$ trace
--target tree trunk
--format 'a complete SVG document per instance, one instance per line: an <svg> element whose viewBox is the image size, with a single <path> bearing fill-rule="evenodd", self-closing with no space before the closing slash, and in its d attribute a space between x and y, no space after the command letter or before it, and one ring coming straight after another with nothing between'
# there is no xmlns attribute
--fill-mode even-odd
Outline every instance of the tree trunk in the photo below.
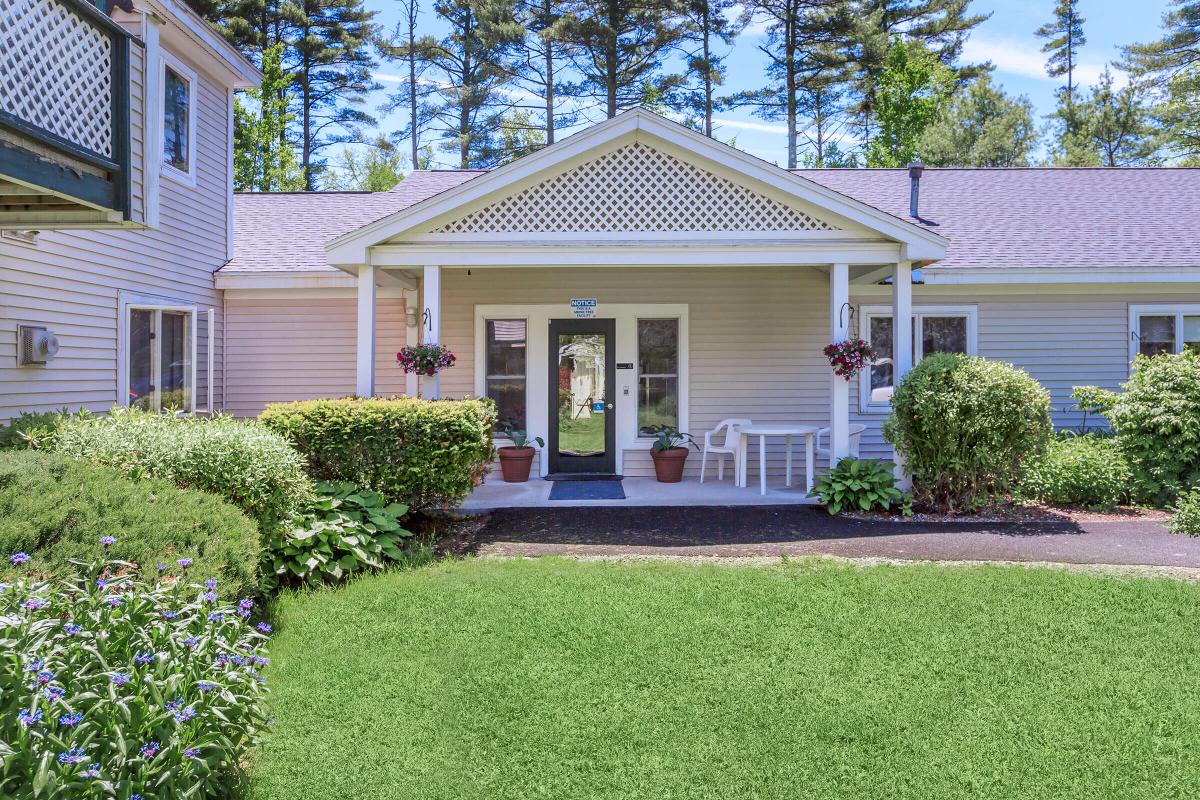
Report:
<svg viewBox="0 0 1200 800"><path fill-rule="evenodd" d="M621 10L619 0L609 0L607 24L608 30L605 34L605 68L607 111L607 117L612 118L616 116L618 108L617 89L617 73L618 63L616 31L621 19Z"/></svg>
<svg viewBox="0 0 1200 800"><path fill-rule="evenodd" d="M787 139L788 157L788 169L795 169L797 165L797 80L795 58L795 31L797 20L794 12L789 12L789 17L785 25L785 34L787 38L785 49Z"/></svg>
<svg viewBox="0 0 1200 800"><path fill-rule="evenodd" d="M412 169L417 170L419 165L418 116L417 84L415 64L416 60L415 47L415 26L416 20L415 7L408 18L408 53L410 104L410 121Z"/></svg>
<svg viewBox="0 0 1200 800"><path fill-rule="evenodd" d="M705 135L711 138L713 133L712 116L712 72L709 60L710 56L710 7L706 1L704 6L702 28L703 66L704 70L703 76L704 96L704 129Z"/></svg>
<svg viewBox="0 0 1200 800"><path fill-rule="evenodd" d="M555 103L554 80L553 45L548 36L545 43L546 79L546 96L545 100L546 110L546 145L554 145L555 137Z"/></svg>

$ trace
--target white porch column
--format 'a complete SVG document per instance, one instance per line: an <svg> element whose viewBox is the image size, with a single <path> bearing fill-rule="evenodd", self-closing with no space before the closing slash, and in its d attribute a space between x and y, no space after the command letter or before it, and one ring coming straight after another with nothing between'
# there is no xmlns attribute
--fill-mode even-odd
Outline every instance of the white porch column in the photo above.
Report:
<svg viewBox="0 0 1200 800"><path fill-rule="evenodd" d="M849 382L830 371L830 443L831 465L836 465L840 459L849 455ZM830 342L840 342L849 339L850 308L849 303L849 264L832 264L830 273Z"/></svg>
<svg viewBox="0 0 1200 800"><path fill-rule="evenodd" d="M376 296L375 267L371 265L362 265L358 267L357 280L357 326L356 349L356 394L363 397L373 396L375 389Z"/></svg>
<svg viewBox="0 0 1200 800"><path fill-rule="evenodd" d="M425 266L423 270L424 333L425 343L440 343L440 320L441 316L440 305L441 294L440 287L440 266ZM440 376L435 376L432 380L432 387L430 393L430 399L440 399Z"/></svg>
<svg viewBox="0 0 1200 800"><path fill-rule="evenodd" d="M893 353L893 385L897 386L912 368L913 362L912 262L903 261L894 265L893 278ZM902 458L898 452L895 456L895 474L902 488L910 488Z"/></svg>

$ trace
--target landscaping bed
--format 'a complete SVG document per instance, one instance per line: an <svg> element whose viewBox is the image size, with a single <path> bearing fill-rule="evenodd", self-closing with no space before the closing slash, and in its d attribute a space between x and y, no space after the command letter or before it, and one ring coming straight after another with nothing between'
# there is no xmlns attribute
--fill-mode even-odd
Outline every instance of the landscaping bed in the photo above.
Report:
<svg viewBox="0 0 1200 800"><path fill-rule="evenodd" d="M275 724L254 765L255 800L350 796L365 800L402 798L959 797L1179 797L1191 795L1200 773L1192 754L1200 741L1200 587L1187 583L1008 568L852 567L800 563L756 568L542 560L463 560L358 581L339 591L283 596L270 673Z"/></svg>

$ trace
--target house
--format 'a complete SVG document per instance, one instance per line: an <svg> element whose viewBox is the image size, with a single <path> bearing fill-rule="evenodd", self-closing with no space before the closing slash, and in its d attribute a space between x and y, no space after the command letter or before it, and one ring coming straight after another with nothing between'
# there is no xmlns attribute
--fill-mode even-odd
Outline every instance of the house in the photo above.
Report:
<svg viewBox="0 0 1200 800"><path fill-rule="evenodd" d="M253 416L268 402L352 393L495 397L503 419L549 441L540 474L581 469L635 476L652 474L649 431L663 423L699 433L732 416L763 422L801 421L831 426L833 453L849 451L849 426L864 423L863 454L890 456L881 431L893 379L929 352L958 351L1008 361L1027 370L1051 391L1058 425L1079 423L1069 395L1075 384L1115 387L1127 377L1132 355L1200 346L1200 169L802 170L789 172L646 112L632 110L494 171L416 171L389 193L237 195L234 258L216 274L226 311L226 409ZM395 366L395 351L417 341L441 341L457 355L456 365L420 386ZM861 335L886 357L853 382L834 378L821 350L827 343ZM767 469L782 473L783 449L774 446ZM913 323L894 327L894 311Z"/></svg>
<svg viewBox="0 0 1200 800"><path fill-rule="evenodd" d="M13 0L0 6L0 422L23 412L83 407L101 412L117 404L201 412L222 406L222 299L212 276L232 256L232 101L234 89L257 86L259 72L180 0Z"/></svg>

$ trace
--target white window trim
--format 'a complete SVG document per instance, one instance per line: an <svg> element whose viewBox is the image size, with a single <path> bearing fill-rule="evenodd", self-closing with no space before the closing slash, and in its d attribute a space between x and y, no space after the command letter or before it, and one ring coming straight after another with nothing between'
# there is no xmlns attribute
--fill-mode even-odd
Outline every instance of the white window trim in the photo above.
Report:
<svg viewBox="0 0 1200 800"><path fill-rule="evenodd" d="M637 319L679 319L679 430L689 431L689 306L685 304L625 304L600 302L595 313L596 319L614 319L616 323L615 363L634 363L634 369L616 371L614 402L616 416L616 470L622 473L624 452L628 450L650 450L654 439L637 436ZM486 319L525 320L527 325L526 394L528 438L541 437L548 442L548 376L549 320L574 318L568 301L553 304L475 305L474 348L474 376L475 396L486 396ZM540 474L547 475L549 458L539 458ZM498 434L493 440L498 444L509 444L508 438Z"/></svg>
<svg viewBox="0 0 1200 800"><path fill-rule="evenodd" d="M978 305L913 305L913 318L919 322L913 337L914 356L913 361L914 367L923 357L923 338L921 331L923 317L964 317L967 322L966 354L972 356L978 354ZM859 375L858 387L860 413L888 413L891 408L890 401L871 401L870 370L865 368ZM869 322L872 317L893 315L892 305L861 305L858 309L858 336L869 343L870 332ZM891 358L891 354L886 354L884 358Z"/></svg>
<svg viewBox="0 0 1200 800"><path fill-rule="evenodd" d="M157 134L156 158L161 168L160 175L191 187L196 186L196 164L198 155L196 138L197 112L197 94L199 87L198 74L167 51L162 49L159 61L158 107L156 116ZM165 137L165 101L166 71L168 67L188 83L188 171L183 171L166 162L164 157Z"/></svg>
<svg viewBox="0 0 1200 800"><path fill-rule="evenodd" d="M201 309L195 304L152 296L127 295L123 293L119 296L118 355L118 371L119 375L117 405L130 407L129 388L129 333L131 325L131 311L136 310L147 310L182 312L188 314L190 369L186 371L189 403L186 413L195 413L196 403L198 318ZM209 342L209 366L213 363L214 343ZM212 395L212 376L210 371L208 396ZM211 412L211 404L206 410ZM159 367L155 361L155 370Z"/></svg>
<svg viewBox="0 0 1200 800"><path fill-rule="evenodd" d="M1139 317L1144 316L1175 316L1175 347L1173 352L1178 353L1183 352L1183 316L1200 316L1200 304L1159 303L1161 304L1141 304L1129 306L1129 357L1130 363L1139 352L1140 336Z"/></svg>

